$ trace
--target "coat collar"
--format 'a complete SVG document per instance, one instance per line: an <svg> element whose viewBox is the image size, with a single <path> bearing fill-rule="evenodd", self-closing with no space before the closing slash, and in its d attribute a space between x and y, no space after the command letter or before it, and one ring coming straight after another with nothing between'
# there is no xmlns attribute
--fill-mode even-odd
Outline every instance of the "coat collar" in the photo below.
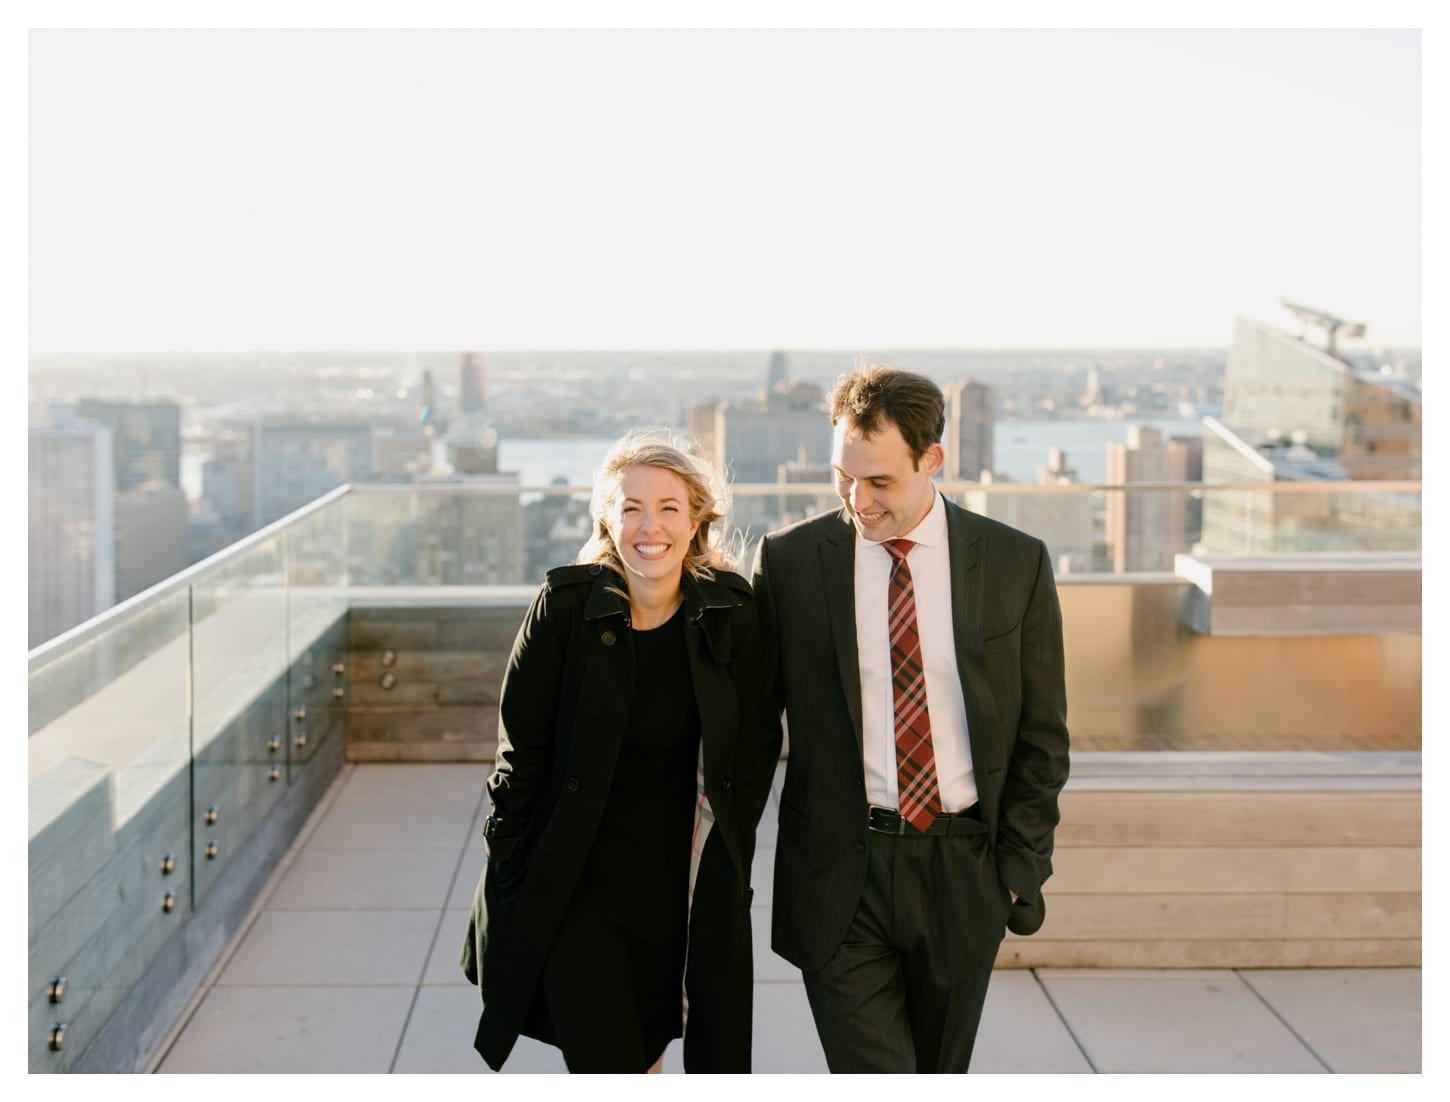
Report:
<svg viewBox="0 0 1450 1102"><path fill-rule="evenodd" d="M585 620L594 620L612 616L622 616L627 625L629 618L629 604L623 580L615 571L595 563L589 570L594 579L584 610ZM742 603L741 596L716 578L696 579L687 572L682 577L682 589L687 623L697 623L708 609L736 607Z"/></svg>

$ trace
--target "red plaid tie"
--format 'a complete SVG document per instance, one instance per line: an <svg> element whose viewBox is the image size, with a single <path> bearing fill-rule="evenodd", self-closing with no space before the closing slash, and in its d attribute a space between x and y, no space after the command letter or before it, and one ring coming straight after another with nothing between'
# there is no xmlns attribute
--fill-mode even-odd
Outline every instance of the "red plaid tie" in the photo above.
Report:
<svg viewBox="0 0 1450 1102"><path fill-rule="evenodd" d="M898 768L898 802L901 816L919 831L925 832L942 809L936 774L912 577L905 557L916 544L909 540L893 540L882 544L894 559L889 586L888 630L891 648L895 733Z"/></svg>

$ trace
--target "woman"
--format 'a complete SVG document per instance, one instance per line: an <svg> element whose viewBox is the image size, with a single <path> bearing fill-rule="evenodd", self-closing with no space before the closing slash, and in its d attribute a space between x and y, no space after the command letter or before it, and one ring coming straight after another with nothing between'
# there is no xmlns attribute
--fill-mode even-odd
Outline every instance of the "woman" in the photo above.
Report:
<svg viewBox="0 0 1450 1102"><path fill-rule="evenodd" d="M683 1035L686 1071L749 1071L752 977L749 880L756 824L767 795L748 781L760 771L759 648L755 608L747 582L725 568L719 529L729 508L725 488L708 465L656 434L627 435L605 458L590 506L594 532L575 565L552 570L523 620L502 685L497 766L488 783L493 812L484 829L489 860L477 891L461 964L484 1001L474 1046L496 1071L521 1033L560 1046L570 1071L658 1071L668 1041Z"/></svg>

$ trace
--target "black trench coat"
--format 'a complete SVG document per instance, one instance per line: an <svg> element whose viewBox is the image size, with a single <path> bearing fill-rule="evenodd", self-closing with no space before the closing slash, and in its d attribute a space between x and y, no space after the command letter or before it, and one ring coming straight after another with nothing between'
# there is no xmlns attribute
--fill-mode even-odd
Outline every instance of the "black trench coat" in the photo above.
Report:
<svg viewBox="0 0 1450 1102"><path fill-rule="evenodd" d="M466 977L481 988L482 1009L474 1045L492 1069L501 1067L521 1033L552 1043L555 1039L539 989L542 970L596 834L627 723L634 677L634 649L628 625L629 608L619 576L605 567L577 565L553 569L533 602L518 633L502 685L497 766L488 783L494 811L484 831L489 859L476 892L461 961ZM765 732L759 714L760 653L756 611L748 582L733 573L717 571L712 581L683 577L686 646L701 723L702 785L696 808L685 986L684 1064L687 1071L749 1071L753 984L749 886L755 829L766 799Z"/></svg>

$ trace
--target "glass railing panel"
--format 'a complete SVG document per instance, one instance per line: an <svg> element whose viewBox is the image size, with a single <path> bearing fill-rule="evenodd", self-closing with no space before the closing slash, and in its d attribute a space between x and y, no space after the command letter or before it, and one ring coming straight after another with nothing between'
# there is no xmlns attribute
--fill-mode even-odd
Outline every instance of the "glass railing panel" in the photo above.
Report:
<svg viewBox="0 0 1450 1102"><path fill-rule="evenodd" d="M269 538L202 571L192 582L194 698L194 820L197 899L204 896L285 789L285 749L287 741L288 597L285 582L284 532L276 532Z"/></svg>
<svg viewBox="0 0 1450 1102"><path fill-rule="evenodd" d="M30 1067L58 1071L69 1067L184 920L190 909L189 823L188 600L185 589L139 603L129 615L98 626L74 645L62 640L31 658L31 735L28 741ZM47 1035L58 1016L47 994L51 979L65 976L66 1046L58 1053L48 1051Z"/></svg>
<svg viewBox="0 0 1450 1102"><path fill-rule="evenodd" d="M523 551L525 520L523 497L516 485L441 486L430 487L357 487L348 498L349 575L354 585L480 586L521 584L525 570Z"/></svg>
<svg viewBox="0 0 1450 1102"><path fill-rule="evenodd" d="M290 780L320 753L328 753L341 738L345 700L333 690L345 688L347 653L347 498L342 498L300 519L286 529L288 648L287 700L288 730L285 747Z"/></svg>

